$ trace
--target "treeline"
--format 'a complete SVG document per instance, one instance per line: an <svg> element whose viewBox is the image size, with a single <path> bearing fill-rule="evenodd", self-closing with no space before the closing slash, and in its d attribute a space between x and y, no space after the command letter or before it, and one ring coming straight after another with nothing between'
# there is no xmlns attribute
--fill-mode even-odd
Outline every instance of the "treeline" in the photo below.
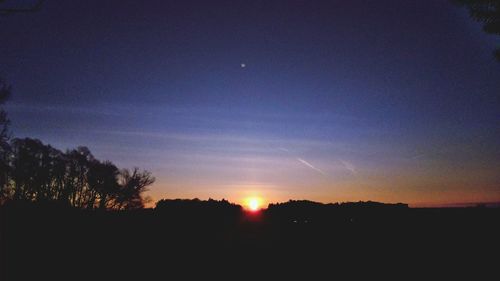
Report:
<svg viewBox="0 0 500 281"><path fill-rule="evenodd" d="M210 200L201 200L197 198L193 199L165 199L159 200L156 204L155 213L165 216L169 216L170 220L184 220L201 222L200 221L215 223L213 222L231 222L240 218L243 214L243 210L242 206L230 202L224 199L220 200L208 199Z"/></svg>
<svg viewBox="0 0 500 281"><path fill-rule="evenodd" d="M10 201L39 202L55 202L65 205L85 209L113 209L118 210L142 208L147 201L142 195L155 180L148 171L140 171L137 167L132 170L120 169L109 161L101 161L95 158L87 147L80 147L63 152L36 139L26 138L16 138L12 139L8 129L9 122L6 112L0 108L0 204ZM0 106L9 98L11 88L0 79Z"/></svg>
<svg viewBox="0 0 500 281"><path fill-rule="evenodd" d="M163 199L159 200L156 204L156 210L173 209L190 209L203 211L209 209L216 209L236 211L240 211L243 209L240 205L232 203L225 199L219 200L215 200L210 198L207 200L201 200L197 198L192 199Z"/></svg>
<svg viewBox="0 0 500 281"><path fill-rule="evenodd" d="M374 217L380 217L387 219L395 215L400 215L409 209L408 204L401 203L391 204L369 201L365 202L361 201L357 202L333 203L324 204L317 202L305 200L292 200L282 203L270 204L266 211L267 217L283 221L288 221L300 223L321 222L335 222L339 223L357 221L364 219L372 221Z"/></svg>
<svg viewBox="0 0 500 281"><path fill-rule="evenodd" d="M313 209L317 208L330 209L345 209L354 208L361 209L359 208L374 209L379 208L390 209L394 209L396 208L401 209L405 209L409 207L408 204L402 203L385 203L370 201L347 202L337 203L328 203L326 204L318 202L306 200L290 200L287 202L270 204L268 209L292 209L297 208L304 209Z"/></svg>

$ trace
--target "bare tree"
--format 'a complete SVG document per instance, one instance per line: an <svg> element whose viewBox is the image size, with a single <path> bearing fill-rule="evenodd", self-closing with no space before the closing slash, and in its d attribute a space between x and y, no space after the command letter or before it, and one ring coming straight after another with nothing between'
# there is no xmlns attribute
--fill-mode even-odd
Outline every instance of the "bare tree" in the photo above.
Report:
<svg viewBox="0 0 500 281"><path fill-rule="evenodd" d="M9 137L10 139L9 129L8 131L9 122L6 111L0 108L0 204L5 197L7 192L8 176L9 169L8 160L10 152ZM11 92L11 87L4 82L4 81L0 79L0 106L6 102L10 96Z"/></svg>
<svg viewBox="0 0 500 281"><path fill-rule="evenodd" d="M120 190L119 194L116 199L116 208L121 209L134 209L143 208L145 203L145 198L142 197L142 194L147 191L147 187L154 183L155 179L150 172L146 171L141 172L138 168L134 168L132 172L126 169L122 170L120 174Z"/></svg>

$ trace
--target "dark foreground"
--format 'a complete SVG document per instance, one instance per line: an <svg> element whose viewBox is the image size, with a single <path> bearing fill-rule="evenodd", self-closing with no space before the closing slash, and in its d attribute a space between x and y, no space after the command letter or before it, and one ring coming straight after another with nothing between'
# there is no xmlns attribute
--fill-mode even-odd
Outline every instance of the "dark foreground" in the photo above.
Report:
<svg viewBox="0 0 500 281"><path fill-rule="evenodd" d="M431 279L441 276L448 279L452 276L467 276L482 281L488 274L498 272L500 261L500 209L474 208L452 209L425 209L357 207L327 210L310 208L302 210L271 210L254 213L232 210L167 208L160 210L149 210L114 212L85 211L57 207L23 206L6 206L1 209L1 280L118 280L179 279L179 275L185 279L196 277L238 279L257 278L267 280L271 275L281 280L286 277L302 277L306 280L329 279L338 279L341 275L404 278L416 277Z"/></svg>

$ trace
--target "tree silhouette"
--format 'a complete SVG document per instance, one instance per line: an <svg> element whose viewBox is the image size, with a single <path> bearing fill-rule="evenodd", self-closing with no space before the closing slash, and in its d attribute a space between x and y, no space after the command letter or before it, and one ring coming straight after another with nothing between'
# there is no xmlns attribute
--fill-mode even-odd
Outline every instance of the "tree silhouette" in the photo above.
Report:
<svg viewBox="0 0 500 281"><path fill-rule="evenodd" d="M61 152L53 148L49 145L44 145L41 141L34 139L27 138L23 139L13 139L12 144L13 158L11 167L12 171L11 175L13 183L13 198L18 200L41 201L55 200L57 197L57 192L60 188L59 184L64 171L61 167Z"/></svg>
<svg viewBox="0 0 500 281"><path fill-rule="evenodd" d="M3 200L7 188L8 170L9 172L8 159L10 153L9 138L9 133L8 129L9 121L7 117L7 114L3 108L0 108L0 204ZM0 79L0 106L4 104L10 96L11 92L11 87L4 82L4 81Z"/></svg>
<svg viewBox="0 0 500 281"><path fill-rule="evenodd" d="M5 189L5 198L18 201L39 202L45 202L52 201L83 209L136 209L144 207L145 201L142 195L155 180L148 171L140 171L137 167L131 172L125 169L120 171L114 164L109 161L102 162L96 159L87 147L78 147L77 149L69 150L64 153L48 145L43 144L40 140L28 138L22 139L15 138L12 142L12 155L10 160L7 164L10 171L7 178L10 183L10 189Z"/></svg>
<svg viewBox="0 0 500 281"><path fill-rule="evenodd" d="M96 160L91 163L88 175L88 182L91 189L95 191L89 202L89 206L96 206L100 209L112 208L114 204L114 200L118 195L120 191L118 181L119 171L117 167L112 163L108 161L102 162Z"/></svg>
<svg viewBox="0 0 500 281"><path fill-rule="evenodd" d="M453 0L453 2L457 3L464 6L468 9L470 14L472 18L479 22L483 23L483 30L487 33L491 34L500 35L500 0ZM497 48L494 52L496 59L500 61L500 48Z"/></svg>
<svg viewBox="0 0 500 281"><path fill-rule="evenodd" d="M141 195L143 193L147 190L147 186L148 186L154 183L155 179L150 172L146 171L141 172L138 168L134 168L131 173L128 169L122 170L120 174L120 183L118 195L116 199L115 207L119 209L133 209L142 208L146 202L144 200Z"/></svg>
<svg viewBox="0 0 500 281"><path fill-rule="evenodd" d="M90 167L90 163L95 160L89 149L85 147L78 147L77 149L66 151L67 162L67 173L65 181L66 189L65 196L71 205L80 208L89 207L87 201L91 196L92 191L89 189L87 178Z"/></svg>

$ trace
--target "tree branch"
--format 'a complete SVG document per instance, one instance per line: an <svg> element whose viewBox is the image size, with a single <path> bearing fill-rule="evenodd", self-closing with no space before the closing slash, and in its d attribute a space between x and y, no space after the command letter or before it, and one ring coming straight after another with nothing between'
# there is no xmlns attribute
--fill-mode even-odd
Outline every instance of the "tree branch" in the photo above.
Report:
<svg viewBox="0 0 500 281"><path fill-rule="evenodd" d="M6 15L18 13L28 13L35 12L39 11L45 0L38 0L34 5L34 6L26 8L0 8L0 15Z"/></svg>

